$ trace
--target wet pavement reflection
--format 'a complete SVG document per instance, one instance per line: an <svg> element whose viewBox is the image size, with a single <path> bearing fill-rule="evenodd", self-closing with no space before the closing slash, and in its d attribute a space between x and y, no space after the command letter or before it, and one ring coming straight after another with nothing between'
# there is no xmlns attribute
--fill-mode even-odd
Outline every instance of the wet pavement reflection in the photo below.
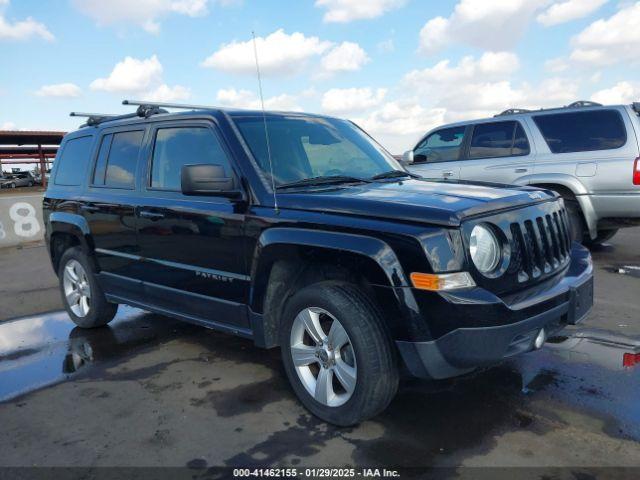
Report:
<svg viewBox="0 0 640 480"><path fill-rule="evenodd" d="M168 318L149 314L127 306L121 306L117 318L107 326L89 330L76 327L65 312L59 312L22 318L0 323L0 401L9 399L19 395L65 379L84 367L96 362L124 357L140 348L148 348L174 336L203 329Z"/></svg>
<svg viewBox="0 0 640 480"><path fill-rule="evenodd" d="M435 382L405 380L397 397L386 412L374 420L386 427L387 434L373 440L364 441L349 439L364 462L375 459L377 463L409 464L429 451L446 452L477 446L491 429L499 427L511 429L536 428L535 417L553 418L558 408L575 410L601 419L607 436L640 441L640 340L605 331L578 328L558 337L552 337L542 350L514 358L494 367L458 378ZM274 378L242 386L239 390L217 391L199 399L191 399L191 406L213 406L219 416L228 417L262 409L266 405L284 398L293 398L279 365L277 351L266 354L250 342L128 307L121 307L116 320L106 327L90 330L75 328L64 312L14 320L0 324L0 400L5 402L15 397L57 382L72 380L90 372L92 368L116 363L175 339L196 343L211 353L211 358L233 359L237 365L260 364L274 370ZM310 425L291 426L289 443L295 444ZM252 461L250 451L230 462L246 463ZM344 435L331 427L325 435ZM257 444L254 453L264 456ZM313 418L301 422L317 423Z"/></svg>

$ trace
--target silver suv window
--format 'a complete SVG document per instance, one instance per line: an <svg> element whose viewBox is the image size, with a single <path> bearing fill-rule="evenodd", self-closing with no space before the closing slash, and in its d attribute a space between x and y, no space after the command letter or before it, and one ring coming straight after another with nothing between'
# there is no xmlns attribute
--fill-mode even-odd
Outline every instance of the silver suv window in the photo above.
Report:
<svg viewBox="0 0 640 480"><path fill-rule="evenodd" d="M414 163L457 161L461 156L466 127L464 126L441 129L433 133L423 140L416 148L414 152Z"/></svg>
<svg viewBox="0 0 640 480"><path fill-rule="evenodd" d="M475 125L474 128L469 150L469 158L471 159L503 157L528 155L530 151L529 143L522 127L520 123L516 121L501 121L503 122L484 123Z"/></svg>
<svg viewBox="0 0 640 480"><path fill-rule="evenodd" d="M608 110L602 109L582 112L574 112L540 115L534 116L533 118L549 147L553 153L564 153L615 149L624 146L627 140L625 125L619 112L615 110Z"/></svg>

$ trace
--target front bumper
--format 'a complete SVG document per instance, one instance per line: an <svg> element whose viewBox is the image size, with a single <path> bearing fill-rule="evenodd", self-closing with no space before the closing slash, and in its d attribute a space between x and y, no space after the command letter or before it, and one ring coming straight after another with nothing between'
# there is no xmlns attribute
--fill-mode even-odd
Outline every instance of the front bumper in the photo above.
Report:
<svg viewBox="0 0 640 480"><path fill-rule="evenodd" d="M466 320L475 316L474 308L482 315L490 314L499 319L499 324L475 327L466 326L452 330L435 340L422 342L396 341L398 349L407 368L412 375L423 378L448 378L469 372L478 367L494 364L507 357L533 350L536 337L543 327L548 336L555 334L567 325L581 322L588 314L593 304L593 270L590 253L584 248L574 243L572 251L572 260L567 270L556 278L530 288L526 291L500 299L493 297L494 302L487 303L486 292L475 289L453 295L441 294L448 301L450 314L447 320L455 324L457 315L464 315Z"/></svg>

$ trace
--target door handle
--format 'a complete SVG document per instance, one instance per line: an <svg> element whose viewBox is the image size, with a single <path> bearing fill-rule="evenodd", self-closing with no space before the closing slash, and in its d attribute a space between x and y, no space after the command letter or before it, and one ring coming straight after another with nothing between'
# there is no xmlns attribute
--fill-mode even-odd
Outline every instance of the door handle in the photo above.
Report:
<svg viewBox="0 0 640 480"><path fill-rule="evenodd" d="M81 208L81 210L88 212L96 212L100 210L99 207L92 206L88 205L83 205L79 208Z"/></svg>
<svg viewBox="0 0 640 480"><path fill-rule="evenodd" d="M450 177L454 175L454 172L452 171L445 171L443 172L442 173L443 177Z"/></svg>
<svg viewBox="0 0 640 480"><path fill-rule="evenodd" d="M515 171L515 173L525 173L529 170L526 168L516 168Z"/></svg>
<svg viewBox="0 0 640 480"><path fill-rule="evenodd" d="M141 217L154 220L161 219L165 217L165 215L161 213L152 212L148 211L140 211L139 213L140 217Z"/></svg>

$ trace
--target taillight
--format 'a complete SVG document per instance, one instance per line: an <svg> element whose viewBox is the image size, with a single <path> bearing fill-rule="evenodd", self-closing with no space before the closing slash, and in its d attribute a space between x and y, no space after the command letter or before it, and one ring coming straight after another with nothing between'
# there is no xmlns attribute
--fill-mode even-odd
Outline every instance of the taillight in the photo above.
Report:
<svg viewBox="0 0 640 480"><path fill-rule="evenodd" d="M636 158L636 159L634 163L633 178L633 184L636 185L640 185L640 157Z"/></svg>
<svg viewBox="0 0 640 480"><path fill-rule="evenodd" d="M623 367L632 367L638 364L640 364L640 353L624 353L623 356Z"/></svg>

